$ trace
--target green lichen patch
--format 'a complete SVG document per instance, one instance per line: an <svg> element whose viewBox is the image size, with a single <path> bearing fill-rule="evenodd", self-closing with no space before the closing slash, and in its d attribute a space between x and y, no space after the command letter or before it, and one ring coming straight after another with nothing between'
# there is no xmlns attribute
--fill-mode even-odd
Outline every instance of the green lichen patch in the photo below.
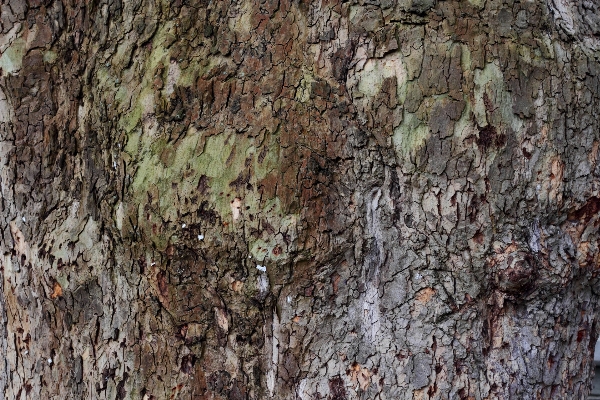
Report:
<svg viewBox="0 0 600 400"><path fill-rule="evenodd" d="M484 127L491 125L497 128L501 126L509 126L513 131L518 132L522 126L522 122L513 112L513 100L510 92L506 91L506 86L503 74L499 67L494 63L488 63L484 68L475 70L474 77L474 86L472 110L476 122L479 127Z"/></svg>
<svg viewBox="0 0 600 400"><path fill-rule="evenodd" d="M485 6L485 4L486 0L468 0L469 3L479 9L483 9Z"/></svg>
<svg viewBox="0 0 600 400"><path fill-rule="evenodd" d="M22 62L25 51L26 41L22 38L16 38L11 44L2 54L0 57L0 68L5 72L3 73L13 74L19 71L22 66Z"/></svg>
<svg viewBox="0 0 600 400"><path fill-rule="evenodd" d="M397 154L403 159L413 154L423 145L424 145L429 135L429 130L428 125L419 119L415 114L406 112L405 113L402 123L395 129L392 138Z"/></svg>
<svg viewBox="0 0 600 400"><path fill-rule="evenodd" d="M287 261L290 255L289 246L296 237L296 225L298 220L298 216L294 214L283 215L280 199L276 197L265 204L261 209L259 213L258 236L249 238L249 251L255 260L265 263L277 263Z"/></svg>
<svg viewBox="0 0 600 400"><path fill-rule="evenodd" d="M368 97L373 98L379 93L386 78L395 77L397 80L397 88L401 88L407 81L407 74L405 66L401 58L400 53L394 53L382 59L369 59L365 64L362 70L357 73L359 91Z"/></svg>
<svg viewBox="0 0 600 400"><path fill-rule="evenodd" d="M43 53L43 61L50 64L54 63L57 58L57 53L51 50L48 50Z"/></svg>
<svg viewBox="0 0 600 400"><path fill-rule="evenodd" d="M307 103L310 99L312 83L315 81L314 77L309 73L305 72L302 77L298 86L296 89L296 93L295 98L298 101L302 103Z"/></svg>
<svg viewBox="0 0 600 400"><path fill-rule="evenodd" d="M247 137L228 130L210 135L208 131L199 131L192 127L183 138L174 143L162 138L138 133L132 136L126 147L133 157L139 160L131 189L134 203L142 205L148 203L148 197L155 199L152 209L152 223L147 227L149 232L153 232L153 238L164 246L170 231L158 231L150 226L158 221L178 225L182 215L194 214L201 206L213 215L218 216L226 230L236 230L248 225L259 229L263 216L267 214L259 188L261 181L271 174L278 173L279 146L276 133L266 134L264 138ZM281 219L279 205L272 211L278 213L277 219ZM275 227L279 225L274 218L269 217ZM277 254L276 244L270 247Z"/></svg>

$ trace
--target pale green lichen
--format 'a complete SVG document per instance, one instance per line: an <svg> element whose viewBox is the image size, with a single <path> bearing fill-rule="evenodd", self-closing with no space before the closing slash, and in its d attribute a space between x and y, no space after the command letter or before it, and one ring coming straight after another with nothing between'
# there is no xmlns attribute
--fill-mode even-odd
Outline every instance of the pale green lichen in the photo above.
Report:
<svg viewBox="0 0 600 400"><path fill-rule="evenodd" d="M68 274L60 274L54 278L56 279L56 280L59 284L60 285L63 292L67 291L69 288L69 283L70 283Z"/></svg>
<svg viewBox="0 0 600 400"><path fill-rule="evenodd" d="M123 211L125 221L128 215L138 221L142 230L148 233L158 249L163 249L174 241L181 214L189 211L191 198L197 205L208 200L208 208L218 216L225 230L242 229L246 226L260 227L260 221L266 218L272 226L276 227L284 221L288 222L282 214L280 206L265 205L259 187L261 180L279 172L279 132L264 132L256 137L241 135L233 130L223 127L221 132L197 130L192 124L183 136L174 142L168 140L155 114L159 102L169 103L174 86L191 86L210 69L222 64L225 60L215 56L206 61L191 57L187 59L184 67L170 57L171 25L167 24L158 30L152 42L152 50L143 65L143 75L131 84L117 88L114 98L122 111L118 126L126 133L124 150L131 159L135 169L127 207ZM257 238L269 252L272 260L280 260L282 256L278 247L283 247L283 235L278 232L274 235ZM115 80L111 74L113 67L98 69L98 81L100 87L115 87ZM312 77L307 73L305 82L306 96L310 96ZM200 179L205 179L208 186L205 192L198 189ZM163 89L157 89L154 84L157 79L163 80ZM163 65L160 76L156 75L159 64ZM146 207L150 198L152 203L152 208Z"/></svg>
<svg viewBox="0 0 600 400"><path fill-rule="evenodd" d="M168 67L170 49L164 46L168 35L175 33L174 24L170 22L162 25L153 38L151 50L143 65L143 74L139 80L135 80L127 85L119 84L119 75L127 70L120 71L131 55L126 42L122 43L118 48L116 53L109 64L102 64L96 71L97 87L111 93L117 85L117 91L114 98L120 108L121 114L118 125L128 134L133 134L133 131L144 117L155 112L153 80L156 78L154 74L160 62ZM115 76L115 70L119 74Z"/></svg>
<svg viewBox="0 0 600 400"><path fill-rule="evenodd" d="M465 108L461 116L454 126L454 136L461 139L464 139L472 134L474 129L473 124L471 117L472 113L471 107L471 103L469 101L465 101Z"/></svg>
<svg viewBox="0 0 600 400"><path fill-rule="evenodd" d="M395 129L392 138L397 153L403 158L411 155L423 145L429 136L429 129L427 124L422 121L413 113L405 112L402 123Z"/></svg>
<svg viewBox="0 0 600 400"><path fill-rule="evenodd" d="M358 86L359 91L370 98L375 97L381 89L385 79L395 77L397 81L397 97L401 89L407 80L407 75L406 68L401 58L400 53L394 53L382 59L369 59L365 64L362 70L357 72Z"/></svg>
<svg viewBox="0 0 600 400"><path fill-rule="evenodd" d="M124 149L139 160L132 186L132 194L134 201L143 204L148 201L147 191L157 190L157 217L164 221L175 222L180 214L184 199L189 199L200 195L209 202L210 206L231 229L237 229L238 225L250 223L248 218L250 214L268 215L257 188L259 181L277 170L279 147L276 133L266 135L258 145L258 138L241 136L233 131L225 131L217 135L207 136L205 132L190 128L186 136L175 143L171 143L160 137L151 138L147 135L134 134ZM209 187L207 193L200 194L197 188L202 175L206 177ZM242 218L236 219L232 207L232 201L238 201ZM240 176L248 177L251 188L247 187L244 178L239 185L233 184ZM164 240L157 237L161 247L165 245ZM280 207L276 207L274 212L281 214ZM262 152L266 145L266 152Z"/></svg>
<svg viewBox="0 0 600 400"><path fill-rule="evenodd" d="M464 71L470 71L472 66L471 53L469 46L465 44L461 44L461 69Z"/></svg>
<svg viewBox="0 0 600 400"><path fill-rule="evenodd" d="M306 103L310 100L311 90L312 83L314 82L314 77L309 73L305 71L303 75L297 88L296 89L295 100L302 103Z"/></svg>
<svg viewBox="0 0 600 400"><path fill-rule="evenodd" d="M116 53L112 56L112 65L114 65L117 70L121 70L130 62L133 52L135 48L134 36L133 35L126 40L125 40L118 45Z"/></svg>
<svg viewBox="0 0 600 400"><path fill-rule="evenodd" d="M520 45L518 48L519 54L519 58L529 64L531 64L532 60L532 51L530 47L525 45ZM535 52L533 56L535 57Z"/></svg>
<svg viewBox="0 0 600 400"><path fill-rule="evenodd" d="M25 48L26 42L23 38L16 38L11 44L2 54L0 57L0 68L5 72L3 73L13 74L17 72L21 69L23 57L25 52Z"/></svg>
<svg viewBox="0 0 600 400"><path fill-rule="evenodd" d="M551 36L548 34L543 34L540 39L537 40L542 57L543 57L547 59L554 59L555 57L554 46Z"/></svg>
<svg viewBox="0 0 600 400"><path fill-rule="evenodd" d="M50 64L54 63L57 58L57 56L56 52L49 50L47 51L45 51L43 55L43 61Z"/></svg>
<svg viewBox="0 0 600 400"><path fill-rule="evenodd" d="M468 0L470 4L471 4L479 9L483 9L485 6L485 0Z"/></svg>
<svg viewBox="0 0 600 400"><path fill-rule="evenodd" d="M283 215L280 198L276 197L267 202L259 211L262 218L278 231L274 232L264 229L259 234L259 238L250 238L249 243L249 251L255 260L268 263L277 263L284 262L289 259L288 245L284 239L284 235L287 235L289 241L292 243L296 236L296 225L298 220L298 216L294 214Z"/></svg>
<svg viewBox="0 0 600 400"><path fill-rule="evenodd" d="M505 125L509 125L513 131L518 132L524 123L513 113L513 107L512 96L506 89L503 74L499 67L494 63L487 63L484 68L475 70L474 77L474 102L472 109L476 122L480 127L484 127L490 124L496 126ZM489 100L490 104L493 108L491 111L486 108L486 96Z"/></svg>
<svg viewBox="0 0 600 400"><path fill-rule="evenodd" d="M252 21L253 11L251 2L243 2L242 7L237 13L236 18L229 18L229 29L231 30L248 36L255 27L252 26Z"/></svg>

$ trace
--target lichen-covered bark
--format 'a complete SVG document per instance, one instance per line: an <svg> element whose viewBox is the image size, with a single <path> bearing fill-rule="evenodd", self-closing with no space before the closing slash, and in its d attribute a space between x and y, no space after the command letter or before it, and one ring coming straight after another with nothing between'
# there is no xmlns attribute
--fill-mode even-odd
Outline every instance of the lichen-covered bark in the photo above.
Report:
<svg viewBox="0 0 600 400"><path fill-rule="evenodd" d="M592 351L599 332L598 232L600 205L600 105L600 10L596 2L468 0L336 1L3 0L0 6L0 171L1 327L0 398L115 399L580 399L588 394Z"/></svg>

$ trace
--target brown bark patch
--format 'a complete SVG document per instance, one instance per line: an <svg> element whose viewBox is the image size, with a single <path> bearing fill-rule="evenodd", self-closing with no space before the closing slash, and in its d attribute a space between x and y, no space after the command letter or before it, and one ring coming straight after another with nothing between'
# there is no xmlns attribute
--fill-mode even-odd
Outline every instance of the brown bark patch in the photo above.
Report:
<svg viewBox="0 0 600 400"><path fill-rule="evenodd" d="M189 375L193 373L194 371L194 366L196 361L196 357L192 354L189 354L183 357L182 357L180 370L184 373Z"/></svg>
<svg viewBox="0 0 600 400"><path fill-rule="evenodd" d="M427 393L429 397L433 397L434 395L437 391L437 385L435 382L434 385L430 386L427 392Z"/></svg>
<svg viewBox="0 0 600 400"><path fill-rule="evenodd" d="M351 366L347 373L350 377L351 381L359 383L361 389L364 390L370 385L371 381L372 372L366 368L362 368L358 363L354 362Z"/></svg>
<svg viewBox="0 0 600 400"><path fill-rule="evenodd" d="M591 220L600 210L600 198L596 197L592 197L580 208L568 214L568 220L574 222L579 221L585 224Z"/></svg>
<svg viewBox="0 0 600 400"><path fill-rule="evenodd" d="M342 378L338 376L329 380L330 395L328 396L328 400L347 400L345 386Z"/></svg>
<svg viewBox="0 0 600 400"><path fill-rule="evenodd" d="M278 256L282 254L283 251L281 247L279 245L274 248L273 247L272 253L274 256Z"/></svg>
<svg viewBox="0 0 600 400"><path fill-rule="evenodd" d="M598 151L600 146L600 142L596 141L594 141L592 148L592 150L589 155L588 159L590 163L590 164L595 165L598 157Z"/></svg>
<svg viewBox="0 0 600 400"><path fill-rule="evenodd" d="M413 393L413 399L416 400L424 400L428 397L425 396L429 393L425 390L427 389L418 389L420 390L415 390Z"/></svg>
<svg viewBox="0 0 600 400"><path fill-rule="evenodd" d="M341 277L339 274L335 273L331 278L331 280L333 288L334 295L336 295L339 289L339 283L341 279Z"/></svg>
<svg viewBox="0 0 600 400"><path fill-rule="evenodd" d="M53 291L50 296L51 299L55 299L59 297L62 297L63 293L63 291L61 286L56 280L53 285Z"/></svg>
<svg viewBox="0 0 600 400"><path fill-rule="evenodd" d="M497 148L501 147L505 145L507 139L505 134L499 133L495 127L490 125L486 125L485 127L478 127L479 135L476 141L477 145L484 151L488 149L493 147Z"/></svg>
<svg viewBox="0 0 600 400"><path fill-rule="evenodd" d="M168 287L167 282L166 275L164 271L161 271L157 273L157 279L158 287L160 294L164 297L166 297L168 293Z"/></svg>
<svg viewBox="0 0 600 400"><path fill-rule="evenodd" d="M562 184L564 171L564 165L562 161L559 157L553 157L551 162L550 182L550 189L549 193L550 199L555 200L559 202L562 200L562 196L559 191Z"/></svg>
<svg viewBox="0 0 600 400"><path fill-rule="evenodd" d="M231 283L231 289L236 292L240 292L242 290L244 283L241 281L235 280L235 281Z"/></svg>
<svg viewBox="0 0 600 400"><path fill-rule="evenodd" d="M16 222L12 221L9 224L11 234L13 238L14 245L13 247L16 252L20 255L25 254L27 246L23 233L21 231L17 226Z"/></svg>
<svg viewBox="0 0 600 400"><path fill-rule="evenodd" d="M231 382L231 376L228 371L221 370L212 373L209 377L207 381L207 385L210 390L218 394L226 394L229 390Z"/></svg>
<svg viewBox="0 0 600 400"><path fill-rule="evenodd" d="M422 289L416 294L415 299L417 302L424 304L430 301L432 297L435 293L436 291L432 288L428 287L423 289Z"/></svg>
<svg viewBox="0 0 600 400"><path fill-rule="evenodd" d="M472 238L474 242L480 245L484 243L485 237L483 233L479 230L478 230L474 236Z"/></svg>
<svg viewBox="0 0 600 400"><path fill-rule="evenodd" d="M201 175L198 182L197 189L200 194L204 195L208 194L210 188L209 185L209 178L205 175Z"/></svg>

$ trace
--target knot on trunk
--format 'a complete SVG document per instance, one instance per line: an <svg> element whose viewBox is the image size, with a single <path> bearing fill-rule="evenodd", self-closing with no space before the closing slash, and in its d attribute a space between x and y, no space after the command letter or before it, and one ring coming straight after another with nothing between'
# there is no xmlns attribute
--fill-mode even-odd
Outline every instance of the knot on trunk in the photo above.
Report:
<svg viewBox="0 0 600 400"><path fill-rule="evenodd" d="M524 251L515 251L508 254L499 255L492 263L495 271L494 276L494 282L496 287L501 291L512 295L523 294L528 294L532 288L537 275L535 265L532 255Z"/></svg>

